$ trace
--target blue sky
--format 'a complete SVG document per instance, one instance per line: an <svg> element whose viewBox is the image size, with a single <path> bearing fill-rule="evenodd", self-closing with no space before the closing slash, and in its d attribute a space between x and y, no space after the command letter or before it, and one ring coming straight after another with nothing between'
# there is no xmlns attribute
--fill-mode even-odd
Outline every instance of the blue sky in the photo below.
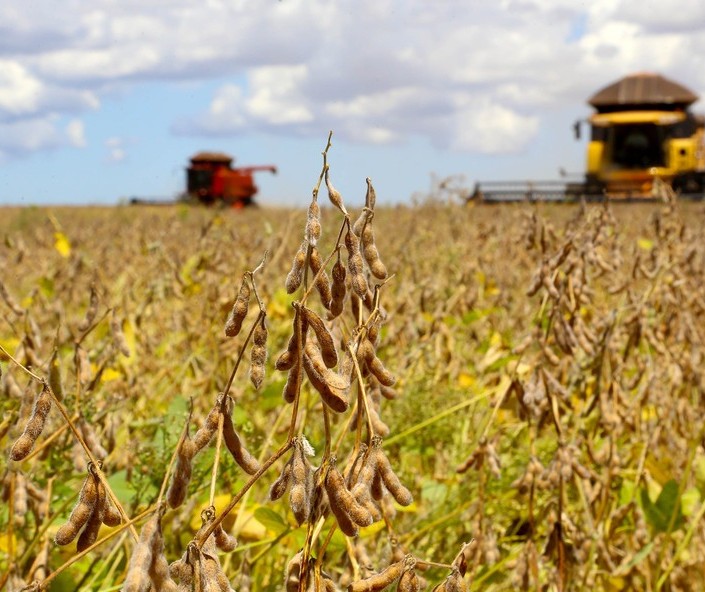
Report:
<svg viewBox="0 0 705 592"><path fill-rule="evenodd" d="M322 164L320 155L329 130L335 131L330 158L332 180L351 204L364 199L365 177L372 177L381 203L407 202L430 189L432 179L456 175L468 188L478 179L555 179L560 168L577 173L583 171L585 142L572 139L572 123L591 113L585 102L592 92L635 70L659 72L705 94L705 4L700 0L662 1L606 0L347 0L120 0L27 0L0 4L0 204L112 204L132 196L174 198L183 188L188 157L200 150L218 150L233 154L240 165L276 164L279 174L258 174L260 204L305 205Z"/></svg>

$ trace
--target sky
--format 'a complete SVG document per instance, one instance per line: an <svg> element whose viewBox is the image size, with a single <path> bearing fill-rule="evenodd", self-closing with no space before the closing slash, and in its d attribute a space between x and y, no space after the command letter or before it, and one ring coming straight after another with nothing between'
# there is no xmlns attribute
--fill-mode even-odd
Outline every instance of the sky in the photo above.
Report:
<svg viewBox="0 0 705 592"><path fill-rule="evenodd" d="M427 195L438 181L451 176L456 184L471 187L477 180L558 179L560 170L582 174L586 141L573 138L572 123L591 115L586 100L599 89L632 72L658 72L705 96L705 2L699 0L232 0L6 0L0 3L0 204L115 204L133 197L170 199L184 190L187 159L202 149L233 154L236 166L276 164L278 174L257 173L260 205L306 205L321 168L321 154L330 130L334 131L329 157L331 180L351 205L363 203L367 177L371 177L380 203L408 203ZM694 110L705 111L700 100Z"/></svg>

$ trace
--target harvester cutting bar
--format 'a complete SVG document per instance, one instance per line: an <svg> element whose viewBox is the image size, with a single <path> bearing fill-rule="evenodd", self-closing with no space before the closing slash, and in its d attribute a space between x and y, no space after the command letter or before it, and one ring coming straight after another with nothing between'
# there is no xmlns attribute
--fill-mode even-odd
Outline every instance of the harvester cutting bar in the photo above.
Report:
<svg viewBox="0 0 705 592"><path fill-rule="evenodd" d="M568 183L561 181L492 181L488 182L476 183L471 199L487 202L543 201L572 201L584 194L582 183Z"/></svg>

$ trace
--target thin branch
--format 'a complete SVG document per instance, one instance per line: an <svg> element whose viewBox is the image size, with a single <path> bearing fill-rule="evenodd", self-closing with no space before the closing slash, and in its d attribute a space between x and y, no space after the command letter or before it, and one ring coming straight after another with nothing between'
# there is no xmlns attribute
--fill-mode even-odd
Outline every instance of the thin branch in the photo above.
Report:
<svg viewBox="0 0 705 592"><path fill-rule="evenodd" d="M204 543L217 527L239 502L245 494L264 473L282 456L293 446L293 440L290 439L265 462L256 473L252 475L239 492L234 496L226 507L215 519L201 536L197 544L199 549L203 547Z"/></svg>

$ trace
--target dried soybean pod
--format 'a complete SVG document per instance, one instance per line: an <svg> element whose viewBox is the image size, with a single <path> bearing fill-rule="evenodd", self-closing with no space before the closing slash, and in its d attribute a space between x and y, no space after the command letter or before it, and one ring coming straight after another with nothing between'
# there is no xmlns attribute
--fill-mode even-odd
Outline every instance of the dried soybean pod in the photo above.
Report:
<svg viewBox="0 0 705 592"><path fill-rule="evenodd" d="M361 469L366 457L367 445L361 441L359 449L348 471L346 481L346 485L351 491L356 483Z"/></svg>
<svg viewBox="0 0 705 592"><path fill-rule="evenodd" d="M354 537L358 535L359 529L345 509L335 501L329 500L329 507L335 518L338 526L343 534L350 537Z"/></svg>
<svg viewBox="0 0 705 592"><path fill-rule="evenodd" d="M372 217L370 216L367 221L367 223L364 227L360 238L362 246L362 250L363 256L372 274L377 278L384 281L388 276L387 268L382 261L376 246L372 222Z"/></svg>
<svg viewBox="0 0 705 592"><path fill-rule="evenodd" d="M373 447L367 449L361 463L361 467L357 476L357 484L362 485L369 490L378 471L376 456L376 451L373 445ZM373 441L376 441L376 437Z"/></svg>
<svg viewBox="0 0 705 592"><path fill-rule="evenodd" d="M12 311L16 316L20 316L24 314L24 309L22 309L8 291L6 287L2 281L0 281L0 296L6 304Z"/></svg>
<svg viewBox="0 0 705 592"><path fill-rule="evenodd" d="M98 308L98 294L94 283L92 283L90 289L90 296L89 305L83 320L78 326L78 331L85 332L90 328L96 316Z"/></svg>
<svg viewBox="0 0 705 592"><path fill-rule="evenodd" d="M358 504L366 509L371 515L373 522L380 521L383 517L377 505L373 500L369 487L361 483L358 483L352 488L351 493Z"/></svg>
<svg viewBox="0 0 705 592"><path fill-rule="evenodd" d="M368 369L383 386L391 387L396 383L396 379L392 373L387 370L382 362L376 355L373 344L366 338L362 340L359 349L359 355L365 362Z"/></svg>
<svg viewBox="0 0 705 592"><path fill-rule="evenodd" d="M97 540L99 532L105 513L105 501L106 495L103 483L96 477L97 485L97 499L90 516L84 528L79 536L77 543L77 551L80 552L88 548Z"/></svg>
<svg viewBox="0 0 705 592"><path fill-rule="evenodd" d="M373 499L379 501L384 497L385 489L383 481L379 471L375 474L370 486L370 493Z"/></svg>
<svg viewBox="0 0 705 592"><path fill-rule="evenodd" d="M275 368L280 371L287 371L291 369L294 365L296 363L296 359L289 349L286 349L280 354L275 362ZM294 339L294 335L290 338L290 342Z"/></svg>
<svg viewBox="0 0 705 592"><path fill-rule="evenodd" d="M362 325L362 302L360 298L355 291L351 291L350 296L350 305L352 316L357 326Z"/></svg>
<svg viewBox="0 0 705 592"><path fill-rule="evenodd" d="M10 457L13 461L21 461L30 453L37 439L44 429L45 423L52 404L52 399L48 385L44 384L42 390L37 396L35 400L32 412L23 432L11 448Z"/></svg>
<svg viewBox="0 0 705 592"><path fill-rule="evenodd" d="M300 287L303 277L303 273L306 262L309 244L307 240L303 240L293 259L291 269L288 274L285 281L285 287L288 294L294 293Z"/></svg>
<svg viewBox="0 0 705 592"><path fill-rule="evenodd" d="M280 475L271 486L269 492L270 501L275 501L283 496L287 489L291 480L291 470L292 458L284 466Z"/></svg>
<svg viewBox="0 0 705 592"><path fill-rule="evenodd" d="M74 361L80 383L84 385L89 383L91 381L92 375L90 360L88 353L84 348L79 345L75 345Z"/></svg>
<svg viewBox="0 0 705 592"><path fill-rule="evenodd" d="M312 310L306 307L301 307L307 323L313 330L320 347L322 358L327 368L332 368L338 364L338 356L333 337L322 319Z"/></svg>
<svg viewBox="0 0 705 592"><path fill-rule="evenodd" d="M5 373L4 377L5 381L5 390L9 398L23 399L23 392L13 375L10 373Z"/></svg>
<svg viewBox="0 0 705 592"><path fill-rule="evenodd" d="M404 559L391 564L380 573L371 576L362 580L359 580L350 584L347 589L348 592L380 592L400 577L404 568Z"/></svg>
<svg viewBox="0 0 705 592"><path fill-rule="evenodd" d="M36 581L44 580L48 575L50 571L49 566L49 543L48 539L45 539L44 543L41 544L36 556L28 572L28 577ZM36 590L40 590L38 584Z"/></svg>
<svg viewBox="0 0 705 592"><path fill-rule="evenodd" d="M346 291L346 269L342 262L338 250L338 257L331 271L332 278L330 308L330 319L335 318L341 314L343 310Z"/></svg>
<svg viewBox="0 0 705 592"><path fill-rule="evenodd" d="M238 542L235 537L225 531L221 523L219 523L213 532L213 534L216 546L223 552L232 552L237 546Z"/></svg>
<svg viewBox="0 0 705 592"><path fill-rule="evenodd" d="M334 396L343 398L347 402L347 392L350 386L350 382L344 377L326 366L322 352L312 339L308 339L306 345L304 359L305 367L309 376L312 381L323 382L326 389L334 391ZM318 384L314 384L319 392L321 390ZM312 371L315 376L311 376Z"/></svg>
<svg viewBox="0 0 705 592"><path fill-rule="evenodd" d="M226 413L224 418L223 429L223 437L229 451L237 463L247 474L252 475L258 471L260 467L259 463L255 457L250 454L248 450L244 447L240 438L234 428L230 414Z"/></svg>
<svg viewBox="0 0 705 592"><path fill-rule="evenodd" d="M14 479L13 514L16 524L20 526L23 526L25 522L25 516L28 510L28 495L27 480L20 472L12 474L11 480L13 477Z"/></svg>
<svg viewBox="0 0 705 592"><path fill-rule="evenodd" d="M130 348L123 331L123 321L117 317L115 310L113 309L110 325L113 341L115 346L122 355L126 357L130 357Z"/></svg>
<svg viewBox="0 0 705 592"><path fill-rule="evenodd" d="M50 387L59 401L63 400L64 396L58 354L58 350L55 348L52 354L49 364L49 375L48 379Z"/></svg>
<svg viewBox="0 0 705 592"><path fill-rule="evenodd" d="M193 443L190 439L185 438L181 443L177 452L177 458L173 476L167 494L167 500L168 504L171 508L175 508L181 505L185 499L192 473L192 460L196 452L194 448Z"/></svg>
<svg viewBox="0 0 705 592"><path fill-rule="evenodd" d="M360 250L359 239L353 233L349 226L344 239L346 248L348 255L348 267L351 277L351 284L354 291L360 298L364 298L368 290L368 286L363 271L363 259Z"/></svg>
<svg viewBox="0 0 705 592"><path fill-rule="evenodd" d="M303 524L309 518L311 504L310 487L311 468L305 454L301 440L297 439L294 446L294 450L292 458L291 475L291 485L289 495L290 506L299 524Z"/></svg>
<svg viewBox="0 0 705 592"><path fill-rule="evenodd" d="M262 315L259 322L256 326L253 333L253 344L251 352L250 380L257 390L259 388L264 378L265 369L265 365L267 357L267 352L266 345L268 334L267 328L265 322L265 316Z"/></svg>
<svg viewBox="0 0 705 592"><path fill-rule="evenodd" d="M194 450L194 455L207 446L218 429L219 417L222 412L220 402L216 400L216 402L209 412L203 424L196 433L192 441L192 445Z"/></svg>
<svg viewBox="0 0 705 592"><path fill-rule="evenodd" d="M318 239L320 238L321 233L320 208L317 199L317 193L314 193L308 209L307 222L305 230L305 237L312 247L316 247Z"/></svg>
<svg viewBox="0 0 705 592"><path fill-rule="evenodd" d="M396 378L390 371L386 369L384 365L376 355L372 355L367 361L367 368L383 386L390 387L394 386L396 383Z"/></svg>
<svg viewBox="0 0 705 592"><path fill-rule="evenodd" d="M301 363L297 361L295 365L290 369L283 392L283 398L288 403L293 403L301 387L303 376L303 368Z"/></svg>
<svg viewBox="0 0 705 592"><path fill-rule="evenodd" d="M467 592L467 586L460 572L457 568L454 568L452 572L441 585L443 586L439 589L443 592Z"/></svg>
<svg viewBox="0 0 705 592"><path fill-rule="evenodd" d="M400 578L397 587L397 592L418 592L421 587L419 578L413 566L405 569Z"/></svg>
<svg viewBox="0 0 705 592"><path fill-rule="evenodd" d="M97 479L89 467L89 472L83 484L79 494L79 500L72 511L66 524L62 525L57 531L54 539L57 545L63 546L72 542L77 535L79 531L89 519L96 505L98 497L98 486Z"/></svg>
<svg viewBox="0 0 705 592"><path fill-rule="evenodd" d="M149 571L154 559L153 553L158 531L161 531L160 521L162 509L159 509L143 526L138 540L132 553L123 586L123 592L143 592L149 589L151 579Z"/></svg>
<svg viewBox="0 0 705 592"><path fill-rule="evenodd" d="M295 306L295 314L293 322L293 332L288 342L287 348L277 359L275 363L275 368L280 371L288 371L299 361L299 343L304 344L306 336L308 325L304 315L301 314L301 306ZM301 336L301 341L299 342L299 333Z"/></svg>
<svg viewBox="0 0 705 592"><path fill-rule="evenodd" d="M346 411L349 405L347 393L348 385L344 384L343 379L336 373L326 367L316 346L309 342L307 345L303 361L304 368L311 383L319 393L324 403L330 408L338 413L342 413Z"/></svg>
<svg viewBox="0 0 705 592"><path fill-rule="evenodd" d="M363 229L367 223L368 219L371 213L370 208L364 207L357 219L353 225L352 230L356 236L360 237Z"/></svg>
<svg viewBox="0 0 705 592"><path fill-rule="evenodd" d="M326 573L322 571L321 576L323 587L324 592L337 592L338 589L335 583L330 576Z"/></svg>
<svg viewBox="0 0 705 592"><path fill-rule="evenodd" d="M323 262L317 247L312 247L309 260L309 265L315 278L315 286L319 294L322 303L325 308L329 309L332 297L331 288L328 276L323 266Z"/></svg>
<svg viewBox="0 0 705 592"><path fill-rule="evenodd" d="M373 433L380 436L385 437L390 433L390 428L381 419L378 411L369 399L367 396L368 402L369 420L372 425ZM358 421L362 420L364 423L364 413L363 408L358 407L354 416L350 424L350 431L354 431L357 429Z"/></svg>
<svg viewBox="0 0 705 592"><path fill-rule="evenodd" d="M225 334L229 337L233 337L239 334L244 320L248 313L251 290L245 274L243 276L239 291L225 325Z"/></svg>
<svg viewBox="0 0 705 592"><path fill-rule="evenodd" d="M346 486L343 477L335 466L331 466L326 475L325 485L331 507L332 510L335 505L341 507L349 516L354 523L360 526L369 526L373 521L371 513L363 506L358 503Z"/></svg>
<svg viewBox="0 0 705 592"><path fill-rule="evenodd" d="M383 397L388 400L395 400L398 396L397 392L393 388L380 384L380 391Z"/></svg>
<svg viewBox="0 0 705 592"><path fill-rule="evenodd" d="M366 207L370 209L370 210L374 210L376 203L376 192L373 186L370 177L366 178L367 189L366 193L365 202Z"/></svg>
<svg viewBox="0 0 705 592"><path fill-rule="evenodd" d="M413 502L413 497L409 490L402 484L397 476L394 472L388 459L381 448L381 439L380 446L375 446L375 454L378 473L383 481L385 486L400 505L407 506Z"/></svg>
<svg viewBox="0 0 705 592"><path fill-rule="evenodd" d="M122 523L122 518L120 514L117 510L112 504L110 499L107 495L104 501L104 514L102 520L103 524L107 526L113 527L117 526Z"/></svg>
<svg viewBox="0 0 705 592"><path fill-rule="evenodd" d="M303 551L300 551L290 559L287 565L285 575L285 592L299 592L299 586L300 580ZM306 589L305 585L303 589Z"/></svg>
<svg viewBox="0 0 705 592"><path fill-rule="evenodd" d="M344 205L343 200L341 195L333 186L330 180L329 175L329 169L330 168L326 167L325 174L325 181L328 193L329 199L333 205L339 209L345 216L348 216L348 213Z"/></svg>
<svg viewBox="0 0 705 592"><path fill-rule="evenodd" d="M160 528L158 536L155 540L151 564L149 568L149 576L154 589L163 592L180 592L180 589L175 582L171 579L169 566L164 553L163 537Z"/></svg>
<svg viewBox="0 0 705 592"><path fill-rule="evenodd" d="M104 460L108 455L108 453L98 440L96 433L92 426L87 422L83 416L80 415L76 423L86 444L93 454L98 460Z"/></svg>

